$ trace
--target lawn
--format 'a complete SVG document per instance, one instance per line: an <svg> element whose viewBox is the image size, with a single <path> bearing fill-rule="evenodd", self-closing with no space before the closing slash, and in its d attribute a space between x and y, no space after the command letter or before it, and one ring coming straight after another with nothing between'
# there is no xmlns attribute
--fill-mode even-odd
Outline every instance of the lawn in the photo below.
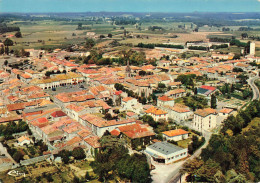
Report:
<svg viewBox="0 0 260 183"><path fill-rule="evenodd" d="M183 148L188 148L189 143L192 141L190 138L176 142L179 144L177 145Z"/></svg>

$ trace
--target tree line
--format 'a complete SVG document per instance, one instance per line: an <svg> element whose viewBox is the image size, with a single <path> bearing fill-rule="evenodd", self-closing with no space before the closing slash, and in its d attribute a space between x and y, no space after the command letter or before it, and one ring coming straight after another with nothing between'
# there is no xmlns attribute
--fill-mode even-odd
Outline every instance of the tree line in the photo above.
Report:
<svg viewBox="0 0 260 183"><path fill-rule="evenodd" d="M182 45L178 45L164 44L149 44L139 43L137 46L137 47L144 48L154 49L156 47L172 48L180 49L184 49L184 46Z"/></svg>

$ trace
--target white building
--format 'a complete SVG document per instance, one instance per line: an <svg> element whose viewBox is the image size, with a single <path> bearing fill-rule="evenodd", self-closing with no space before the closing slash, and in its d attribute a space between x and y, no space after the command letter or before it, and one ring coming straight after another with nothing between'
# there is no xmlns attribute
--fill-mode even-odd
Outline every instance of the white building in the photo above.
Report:
<svg viewBox="0 0 260 183"><path fill-rule="evenodd" d="M145 111L145 113L152 116L155 121L159 121L160 119L167 120L168 120L168 113L165 111L157 108L153 106L151 107Z"/></svg>
<svg viewBox="0 0 260 183"><path fill-rule="evenodd" d="M193 112L189 110L189 108L185 106L180 106L176 104L176 105L172 107L173 106L164 106L164 111L165 109L168 113L168 117L172 119L177 122L179 122L192 118Z"/></svg>
<svg viewBox="0 0 260 183"><path fill-rule="evenodd" d="M166 105L171 106L175 105L174 104L174 99L171 98L166 96L160 96L162 97L158 97L157 101L157 105L158 107Z"/></svg>
<svg viewBox="0 0 260 183"><path fill-rule="evenodd" d="M216 119L217 113L215 109L209 108L205 108L207 109L197 109L199 110L195 111L193 121L193 126L196 130L200 131L204 130L208 130L212 129L216 127Z"/></svg>
<svg viewBox="0 0 260 183"><path fill-rule="evenodd" d="M250 45L250 53L249 54L254 56L255 54L255 42L251 42Z"/></svg>
<svg viewBox="0 0 260 183"><path fill-rule="evenodd" d="M121 104L121 108L122 106L121 110L124 111L132 111L138 114L139 114L142 109L142 104L137 101L137 99L130 97L126 97L122 99Z"/></svg>
<svg viewBox="0 0 260 183"><path fill-rule="evenodd" d="M189 136L189 132L186 131L182 129L175 129L177 130L173 130L162 132L163 134L163 138L165 138L167 140L171 140L178 141L187 139Z"/></svg>
<svg viewBox="0 0 260 183"><path fill-rule="evenodd" d="M18 138L18 143L21 147L22 146L26 144L29 145L30 144L30 140L29 137L25 136L20 136L22 137Z"/></svg>
<svg viewBox="0 0 260 183"><path fill-rule="evenodd" d="M145 153L149 156L155 161L167 164L186 158L188 155L188 149L186 148L184 149L175 145L165 142L158 142L146 147Z"/></svg>

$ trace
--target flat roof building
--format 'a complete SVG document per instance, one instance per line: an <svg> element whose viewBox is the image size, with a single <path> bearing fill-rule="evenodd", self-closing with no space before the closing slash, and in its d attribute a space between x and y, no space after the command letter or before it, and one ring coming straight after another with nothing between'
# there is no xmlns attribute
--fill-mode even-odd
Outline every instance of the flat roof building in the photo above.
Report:
<svg viewBox="0 0 260 183"><path fill-rule="evenodd" d="M162 163L169 164L176 161L186 158L188 155L188 149L186 148L182 148L180 147L167 142L157 142L147 147L146 148L145 153L152 158L154 159L152 160Z"/></svg>

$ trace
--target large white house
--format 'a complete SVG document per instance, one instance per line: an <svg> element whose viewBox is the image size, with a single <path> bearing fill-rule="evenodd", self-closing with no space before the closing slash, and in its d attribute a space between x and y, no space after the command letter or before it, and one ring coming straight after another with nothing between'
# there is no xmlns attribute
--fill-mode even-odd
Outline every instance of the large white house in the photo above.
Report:
<svg viewBox="0 0 260 183"><path fill-rule="evenodd" d="M145 153L149 156L155 161L167 164L186 158L188 155L188 149L186 148L184 149L178 146L171 144L167 142L157 142L147 147L146 148Z"/></svg>
<svg viewBox="0 0 260 183"><path fill-rule="evenodd" d="M209 108L205 108L207 109L199 109L195 111L193 121L193 126L196 130L200 131L204 130L208 130L212 129L216 127L216 121L217 113L215 109Z"/></svg>
<svg viewBox="0 0 260 183"><path fill-rule="evenodd" d="M172 107L173 106L164 106L164 108L168 113L168 117L174 120L175 121L180 123L182 121L192 118L193 112L191 111L190 110L187 106L185 106L177 105L177 104Z"/></svg>

